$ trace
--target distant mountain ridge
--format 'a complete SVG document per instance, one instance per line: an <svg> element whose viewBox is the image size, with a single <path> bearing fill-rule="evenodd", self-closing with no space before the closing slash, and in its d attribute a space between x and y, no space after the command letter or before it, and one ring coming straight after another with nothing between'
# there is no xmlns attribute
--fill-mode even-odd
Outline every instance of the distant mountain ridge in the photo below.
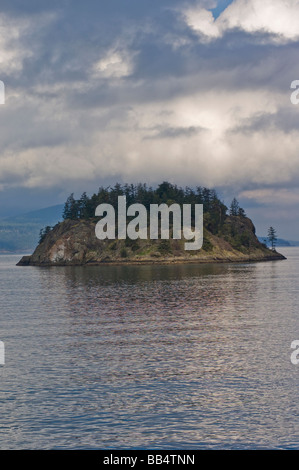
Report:
<svg viewBox="0 0 299 470"><path fill-rule="evenodd" d="M53 222L58 220L56 219L62 220L62 213L64 204L56 205L36 210L27 212L19 215L10 217L6 217L2 219L0 219L0 223L4 222L14 222L19 223L32 221L33 222L45 222L49 220Z"/></svg>
<svg viewBox="0 0 299 470"><path fill-rule="evenodd" d="M284 247L291 246L299 246L299 241L294 241L278 238L276 244L276 246ZM266 239L266 244L269 245L269 244L267 241L267 236L261 237L259 235L258 240L262 243L264 243Z"/></svg>
<svg viewBox="0 0 299 470"><path fill-rule="evenodd" d="M0 219L0 252L32 252L38 243L40 230L46 226L54 226L62 220L63 204L52 206L11 217Z"/></svg>

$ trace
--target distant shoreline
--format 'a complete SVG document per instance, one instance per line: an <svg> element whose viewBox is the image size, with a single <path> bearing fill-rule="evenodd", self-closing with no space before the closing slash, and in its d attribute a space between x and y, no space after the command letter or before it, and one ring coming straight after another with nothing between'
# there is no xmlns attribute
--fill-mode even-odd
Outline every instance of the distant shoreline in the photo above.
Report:
<svg viewBox="0 0 299 470"><path fill-rule="evenodd" d="M24 251L26 250L14 251L8 251L2 250L4 251L0 251L0 255L19 255L21 254L30 256L31 255L30 252Z"/></svg>

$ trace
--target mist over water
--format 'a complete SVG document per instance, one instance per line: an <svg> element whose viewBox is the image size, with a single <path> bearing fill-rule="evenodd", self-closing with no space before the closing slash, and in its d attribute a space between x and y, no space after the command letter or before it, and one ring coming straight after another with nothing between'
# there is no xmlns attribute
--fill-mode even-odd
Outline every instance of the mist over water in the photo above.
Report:
<svg viewBox="0 0 299 470"><path fill-rule="evenodd" d="M0 340L5 343L6 364L0 367L0 449L163 449L299 448L299 405L298 400L299 368L290 362L292 340L299 339L299 248L280 248L288 260L260 263L157 266L108 266L43 268L14 266L21 256L0 256Z"/></svg>

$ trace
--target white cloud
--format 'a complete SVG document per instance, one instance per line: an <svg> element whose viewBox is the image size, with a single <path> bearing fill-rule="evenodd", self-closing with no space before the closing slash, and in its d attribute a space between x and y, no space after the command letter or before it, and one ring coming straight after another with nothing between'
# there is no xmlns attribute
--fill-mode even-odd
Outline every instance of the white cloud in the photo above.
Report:
<svg viewBox="0 0 299 470"><path fill-rule="evenodd" d="M215 21L212 14L201 6L189 9L184 12L187 23L191 28L204 38L211 40L223 36L226 31L237 29L249 33L265 33L271 36L274 41L286 42L287 41L295 41L299 39L299 0L234 0L222 13Z"/></svg>
<svg viewBox="0 0 299 470"><path fill-rule="evenodd" d="M166 64L172 66L181 60L183 68L165 70L162 54L170 50L161 46L161 58L156 49L153 58L153 71L130 75L130 80L120 80L134 72L134 67L151 59L147 48L143 51L141 42L133 41L131 29L123 41L113 38L111 46L95 63L93 53L86 69L93 71L86 82L76 75L71 81L68 75L35 83L28 90L17 89L0 111L0 138L1 144L0 167L0 182L7 186L47 187L63 185L67 181L92 181L121 176L125 180L137 180L153 182L170 179L181 184L204 184L208 186L235 186L242 189L249 185L280 184L299 181L299 166L297 152L299 145L299 131L295 128L290 132L283 130L288 126L270 119L290 104L289 81L280 94L270 81L276 74L285 79L281 70L281 56L274 54L269 58L261 53L258 60L238 61L243 50L237 50L232 68L220 44L215 57L207 52L201 56L202 46L198 55L188 47L173 51L173 57L165 57ZM204 28L206 36L215 38L220 22L214 21L210 12L202 8L192 19L194 28ZM219 17L224 25L228 16L231 25L235 25L236 6L247 8L244 2L237 0ZM249 22L253 14L248 11L248 17L241 19L247 28L261 28L260 23ZM29 49L16 49L15 65L22 66L22 59ZM258 116L271 120L271 126L251 126ZM14 33L12 41L20 45L22 34ZM135 48L141 51L141 63L135 62ZM202 60L200 71L193 67L195 59ZM224 55L223 63L218 64L222 51ZM102 77L107 79L97 85ZM153 41L152 30L149 41ZM195 40L190 36L187 41Z"/></svg>
<svg viewBox="0 0 299 470"><path fill-rule="evenodd" d="M186 19L189 26L198 33L210 39L215 39L221 35L221 30L217 21L214 21L213 13L203 8L194 8L188 9L185 13Z"/></svg>
<svg viewBox="0 0 299 470"><path fill-rule="evenodd" d="M14 20L2 14L0 17L0 71L7 74L21 69L24 58L28 57L32 54L29 50L25 50L20 47L20 38L28 27L28 21L23 19L19 20Z"/></svg>
<svg viewBox="0 0 299 470"><path fill-rule="evenodd" d="M23 61L28 58L33 57L36 52L37 44L33 46L29 47L29 45L25 46L23 39L24 37L28 37L28 34L33 35L40 31L42 31L46 28L57 18L57 14L51 13L46 13L34 15L32 18L26 16L19 18L14 18L2 13L0 16L0 73L7 75L21 71L23 67Z"/></svg>
<svg viewBox="0 0 299 470"><path fill-rule="evenodd" d="M134 68L134 64L133 60L136 54L128 53L127 51L118 49L112 49L102 58L98 62L94 64L92 76L96 77L98 76L108 78L117 78L126 77L132 74Z"/></svg>
<svg viewBox="0 0 299 470"><path fill-rule="evenodd" d="M293 190L290 190L286 188L269 188L265 189L259 189L243 191L239 194L239 197L245 198L259 203L265 205L273 205L273 201L274 203L280 206L298 206L299 200L299 193Z"/></svg>
<svg viewBox="0 0 299 470"><path fill-rule="evenodd" d="M286 182L299 177L299 166L296 150L299 146L299 134L296 130L288 135L279 129L269 130L258 129L249 133L238 130L239 124L264 112L274 116L284 98L265 91L233 90L229 91L190 93L183 96L151 102L141 102L128 106L121 112L118 104L89 109L88 113L79 109L74 113L62 101L58 113L57 100L39 103L39 98L27 101L23 109L20 104L7 115L8 122L0 127L0 140L7 145L0 158L0 183L30 187L49 187L63 184L67 181L93 180L120 176L125 180L159 181L164 178L184 184L202 183L208 186L245 186L249 180L256 185ZM11 120L13 124L13 134L9 133Z"/></svg>

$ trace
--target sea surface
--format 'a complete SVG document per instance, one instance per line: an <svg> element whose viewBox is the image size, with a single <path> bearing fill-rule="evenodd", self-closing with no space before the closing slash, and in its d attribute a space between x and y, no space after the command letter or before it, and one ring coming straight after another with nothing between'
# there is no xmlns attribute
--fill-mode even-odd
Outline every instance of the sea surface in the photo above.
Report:
<svg viewBox="0 0 299 470"><path fill-rule="evenodd" d="M0 255L0 339L5 345L5 365L0 366L0 449L299 449L299 366L291 363L291 343L299 338L299 248L280 248L288 260L259 263L158 266L40 267L15 267L21 255Z"/></svg>

